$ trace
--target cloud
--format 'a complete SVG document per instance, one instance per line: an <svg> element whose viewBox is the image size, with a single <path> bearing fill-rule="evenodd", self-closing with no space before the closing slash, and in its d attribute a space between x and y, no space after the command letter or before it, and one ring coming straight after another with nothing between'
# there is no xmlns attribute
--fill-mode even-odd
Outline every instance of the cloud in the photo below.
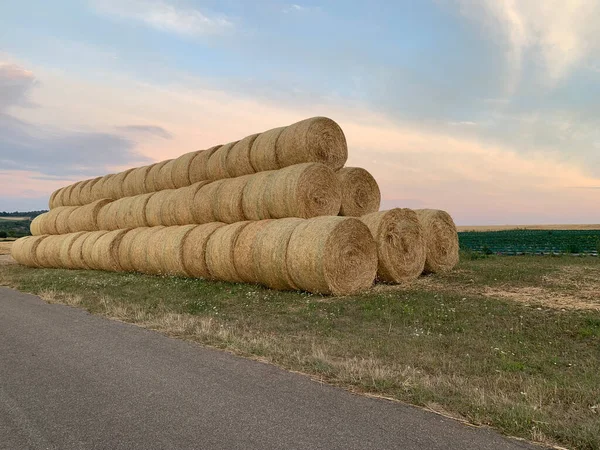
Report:
<svg viewBox="0 0 600 450"><path fill-rule="evenodd" d="M158 126L150 125L129 125L125 126L117 126L117 130L135 135L140 135L138 134L156 136L165 139L172 139L173 135L168 131L162 127Z"/></svg>
<svg viewBox="0 0 600 450"><path fill-rule="evenodd" d="M0 62L0 112L4 111L10 107L15 105L22 106L32 106L32 104L28 99L28 93L32 87L36 85L37 82L32 72L26 70L14 64Z"/></svg>
<svg viewBox="0 0 600 450"><path fill-rule="evenodd" d="M127 19L136 21L158 30L193 37L226 33L234 29L234 24L225 16L209 15L197 9L189 8L180 8L164 1L156 0L94 0L93 4L96 10L103 14L121 19Z"/></svg>
<svg viewBox="0 0 600 450"><path fill-rule="evenodd" d="M0 69L0 162L3 169L34 171L44 175L60 177L92 175L108 171L110 167L133 162L143 162L149 159L136 154L134 150L135 143L121 135L101 132L72 130L37 124L23 120L5 112L13 106L24 106L30 105L29 97L31 88L38 84L33 73L15 64L1 64Z"/></svg>
<svg viewBox="0 0 600 450"><path fill-rule="evenodd" d="M530 0L455 0L458 4L460 13L481 25L482 30L503 43L505 47L505 58L510 72L506 81L506 90L509 95L515 92L519 85L525 65L530 58L542 65L543 79L552 86L565 77L595 49L600 38L595 19L600 12L600 3L596 0L546 0L542 1Z"/></svg>
<svg viewBox="0 0 600 450"><path fill-rule="evenodd" d="M320 11L320 7L314 7L304 6L297 4L291 4L284 8L282 11L287 14L290 13L304 13L314 11Z"/></svg>

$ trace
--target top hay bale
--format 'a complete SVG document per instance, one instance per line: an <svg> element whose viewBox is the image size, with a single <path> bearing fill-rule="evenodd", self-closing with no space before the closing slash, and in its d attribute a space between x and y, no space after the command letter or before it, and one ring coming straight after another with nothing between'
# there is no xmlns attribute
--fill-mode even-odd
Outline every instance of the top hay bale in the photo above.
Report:
<svg viewBox="0 0 600 450"><path fill-rule="evenodd" d="M197 182L209 180L214 181L227 178L233 178L269 170L275 170L302 163L319 162L337 171L345 164L348 155L346 139L342 130L337 123L327 117L313 117L285 127L281 127L248 136L243 139L196 152L187 153L174 160L169 160L146 166L75 183L55 191L52 195L49 204L51 209L61 206L80 206L102 198L117 199L128 196L184 187Z"/></svg>
<svg viewBox="0 0 600 450"><path fill-rule="evenodd" d="M455 224L451 216L446 212L441 210L427 209L414 210L415 211L424 230L424 234L427 253L424 272L429 273L443 272L451 270L459 262L459 245L458 236Z"/></svg>

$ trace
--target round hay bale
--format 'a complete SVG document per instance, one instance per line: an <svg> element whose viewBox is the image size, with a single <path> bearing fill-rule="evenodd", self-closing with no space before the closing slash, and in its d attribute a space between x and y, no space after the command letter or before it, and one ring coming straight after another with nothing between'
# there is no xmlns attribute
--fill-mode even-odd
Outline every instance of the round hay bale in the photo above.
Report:
<svg viewBox="0 0 600 450"><path fill-rule="evenodd" d="M80 194L80 198L82 205L89 204L98 199L93 198L92 193L95 185L100 181L102 177L96 177L98 178L91 179L81 190Z"/></svg>
<svg viewBox="0 0 600 450"><path fill-rule="evenodd" d="M252 257L256 279L261 283L273 289L282 290L289 290L298 289L288 271L286 263L287 248L291 236L296 227L300 226L305 220L297 218L287 218L283 219L270 221L258 232L255 242L252 248Z"/></svg>
<svg viewBox="0 0 600 450"><path fill-rule="evenodd" d="M294 217L307 218L336 215L339 213L341 202L341 191L339 182L334 172L325 165L318 163L306 163L288 167L275 172L266 186L264 197L266 201L270 218L279 218Z"/></svg>
<svg viewBox="0 0 600 450"><path fill-rule="evenodd" d="M218 189L226 180L217 180L219 181L214 181L201 187L196 193L192 206L192 212L194 219L194 223L201 224L213 222L217 221L214 215L214 205L216 201L216 193Z"/></svg>
<svg viewBox="0 0 600 450"><path fill-rule="evenodd" d="M57 234L61 235L70 233L75 230L70 230L70 223L69 218L71 214L79 208L78 206L68 206L70 207L65 207L57 214L56 221L56 228Z"/></svg>
<svg viewBox="0 0 600 450"><path fill-rule="evenodd" d="M190 186L178 189L176 194L173 199L173 208L172 215L176 225L184 225L196 223L194 218L193 211L194 198L199 190L204 186L210 183L210 181L202 181L193 184Z"/></svg>
<svg viewBox="0 0 600 450"><path fill-rule="evenodd" d="M266 196L267 188L270 184L272 178L276 175L277 171L268 171L266 172L260 172L250 176L243 191L242 202L244 217L249 220L262 220L270 218Z"/></svg>
<svg viewBox="0 0 600 450"><path fill-rule="evenodd" d="M314 117L296 123L286 127L279 137L276 144L276 158L280 167L284 167L305 162L320 162L335 170L342 168L348 159L348 152L346 139L342 130L336 122L326 117Z"/></svg>
<svg viewBox="0 0 600 450"><path fill-rule="evenodd" d="M99 230L109 231L118 229L117 217L118 209L114 206L118 206L118 202L117 204L116 201L111 201L100 208L97 215L97 225Z"/></svg>
<svg viewBox="0 0 600 450"><path fill-rule="evenodd" d="M258 234L272 221L268 220L254 221L250 222L240 233L234 247L233 258L236 271L242 281L249 283L259 283L260 281L256 274L253 257L253 253Z"/></svg>
<svg viewBox="0 0 600 450"><path fill-rule="evenodd" d="M257 136L252 145L250 152L250 161L255 173L256 172L267 171L272 170L276 170L282 167L278 162L276 152L276 144L279 137L282 133L285 127L280 127L263 132Z"/></svg>
<svg viewBox="0 0 600 450"><path fill-rule="evenodd" d="M337 176L340 183L341 193L341 200L340 215L357 217L376 212L380 209L381 195L379 187L376 181L370 173L364 169L355 167L344 167L337 172Z"/></svg>
<svg viewBox="0 0 600 450"><path fill-rule="evenodd" d="M101 189L99 198L109 198L115 200L114 193L115 190L114 185L115 178L117 174L108 174L103 177L102 183L100 187Z"/></svg>
<svg viewBox="0 0 600 450"><path fill-rule="evenodd" d="M90 196L90 200L94 201L103 198L107 198L102 195L103 189L103 185L105 181L105 176L103 176L98 178L96 182L92 184L90 190L89 188Z"/></svg>
<svg viewBox="0 0 600 450"><path fill-rule="evenodd" d="M159 243L155 237L160 232L166 227L160 226L145 228L144 231L136 234L129 248L129 262L135 271L142 273L152 273L149 266L148 255L150 248L157 245Z"/></svg>
<svg viewBox="0 0 600 450"><path fill-rule="evenodd" d="M296 286L300 289L315 293L341 295L353 294L371 288L377 272L377 250L375 242L367 226L358 219L345 217L318 217L304 221L296 227L289 241L286 260L287 269Z"/></svg>
<svg viewBox="0 0 600 450"><path fill-rule="evenodd" d="M181 226L169 227L162 245L161 273L173 276L186 276L188 275L185 269L183 250L183 244L192 230L193 230L198 226L194 225Z"/></svg>
<svg viewBox="0 0 600 450"><path fill-rule="evenodd" d="M80 232L72 233L65 235L60 246L59 256L61 263L61 267L69 269L75 269L80 268L74 264L76 262L72 259L71 250L74 242L82 236L86 234L85 230Z"/></svg>
<svg viewBox="0 0 600 450"><path fill-rule="evenodd" d="M36 236L46 234L45 232L44 232L46 228L44 224L45 219L47 218L49 213L42 213L34 218L31 223L30 226L30 231L33 236Z"/></svg>
<svg viewBox="0 0 600 450"><path fill-rule="evenodd" d="M160 172L163 166L167 164L170 160L160 162L150 165L146 178L146 182L145 183L147 192L155 192L159 190L159 186L158 181Z"/></svg>
<svg viewBox="0 0 600 450"><path fill-rule="evenodd" d="M120 243L118 253L118 257L119 265L123 271L127 272L131 272L135 270L133 263L130 258L132 246L137 236L141 233L149 229L148 227L141 227L127 230Z"/></svg>
<svg viewBox="0 0 600 450"><path fill-rule="evenodd" d="M112 194L111 198L116 199L120 199L126 197L125 190L125 183L127 178L131 173L134 169L133 168L117 173L111 180L111 184Z"/></svg>
<svg viewBox="0 0 600 450"><path fill-rule="evenodd" d="M125 228L148 227L148 221L146 215L146 210L148 202L155 193L148 193L135 196L131 202L131 206L129 210L125 219Z"/></svg>
<svg viewBox="0 0 600 450"><path fill-rule="evenodd" d="M81 255L83 262L84 267L89 269L100 270L100 267L96 266L93 253L93 249L97 241L103 236L110 232L106 230L100 230L102 231L89 232L87 238L82 242L81 247Z"/></svg>
<svg viewBox="0 0 600 450"><path fill-rule="evenodd" d="M49 209L51 209L59 205L56 204L56 199L61 190L62 189L57 189L51 194L48 205L49 205Z"/></svg>
<svg viewBox="0 0 600 450"><path fill-rule="evenodd" d="M119 261L119 246L123 238L128 230L114 230L100 236L94 243L91 249L91 258L93 262L93 267L100 270L111 271L122 271Z"/></svg>
<svg viewBox="0 0 600 450"><path fill-rule="evenodd" d="M175 158L166 162L161 168L155 181L155 185L158 189L156 190L172 189L176 188L172 175L174 166L176 162Z"/></svg>
<svg viewBox="0 0 600 450"><path fill-rule="evenodd" d="M29 236L16 240L11 248L11 255L18 263L30 267L41 267L37 258L37 248L41 241L47 238L46 234L41 236Z"/></svg>
<svg viewBox="0 0 600 450"><path fill-rule="evenodd" d="M222 223L215 222L211 223L195 226L189 233L183 241L182 246L182 259L185 271L191 277L197 278L210 279L210 274L206 262L206 249L207 243L212 234L218 229L226 225Z"/></svg>
<svg viewBox="0 0 600 450"><path fill-rule="evenodd" d="M68 227L71 232L82 231L95 231L99 230L98 223L98 216L101 209L113 200L108 199L100 199L75 209L68 217Z"/></svg>
<svg viewBox="0 0 600 450"><path fill-rule="evenodd" d="M71 202L71 193L75 187L76 185L77 184L72 184L68 186L67 186L63 192L61 198L60 196L60 201L62 206L73 206Z"/></svg>
<svg viewBox="0 0 600 450"><path fill-rule="evenodd" d="M156 192L150 197L146 205L146 219L149 226L156 226L163 225L163 226L172 222L170 215L170 204L173 200L173 197L177 191L173 189L168 189Z"/></svg>
<svg viewBox="0 0 600 450"><path fill-rule="evenodd" d="M18 239L14 241L11 247L11 256L17 263L22 265L31 266L29 256L25 250L26 245L30 240L38 238L37 236L27 236Z"/></svg>
<svg viewBox="0 0 600 450"><path fill-rule="evenodd" d="M89 232L82 232L72 243L69 252L68 258L72 269L89 269L84 259L83 254L83 247L85 242L91 233Z"/></svg>
<svg viewBox="0 0 600 450"><path fill-rule="evenodd" d="M196 183L196 182L209 180L207 169L209 160L211 156L215 151L221 147L221 144L208 149L196 152L196 156L192 160L189 167L189 175L190 183Z"/></svg>
<svg viewBox="0 0 600 450"><path fill-rule="evenodd" d="M92 180L84 180L75 184L75 185L71 192L70 197L70 203L74 206L80 206L84 204L85 203L82 203L81 193L86 184L90 182Z"/></svg>
<svg viewBox="0 0 600 450"><path fill-rule="evenodd" d="M188 186L191 184L190 179L190 168L192 160L196 157L198 152L194 151L182 155L175 159L173 166L172 173L172 180L176 188L180 188Z"/></svg>
<svg viewBox="0 0 600 450"><path fill-rule="evenodd" d="M44 218L40 219L39 223L39 234L48 234L55 235L59 234L57 227L57 220L60 214L64 211L71 211L72 207L66 206L60 206L55 208L44 214Z"/></svg>
<svg viewBox="0 0 600 450"><path fill-rule="evenodd" d="M238 141L236 141L224 145L215 150L208 159L206 170L207 180L218 180L231 177L230 176L227 170L227 159L229 152Z"/></svg>
<svg viewBox="0 0 600 450"><path fill-rule="evenodd" d="M206 245L205 256L206 265L208 269L211 279L232 282L240 282L242 281L236 271L233 257L233 253L236 241L241 231L251 222L239 222L220 227L211 234Z"/></svg>
<svg viewBox="0 0 600 450"><path fill-rule="evenodd" d="M243 196L244 190L251 176L251 175L224 180L218 186L215 191L213 199L213 215L216 221L227 223L233 223L246 220L243 208Z"/></svg>
<svg viewBox="0 0 600 450"><path fill-rule="evenodd" d="M123 190L124 196L129 197L147 193L146 184L146 178L150 168L150 166L144 166L137 168L133 169L125 179L123 185Z"/></svg>
<svg viewBox="0 0 600 450"><path fill-rule="evenodd" d="M64 188L61 188L56 191L56 195L54 195L53 202L53 206L49 209L53 209L57 207L63 206L62 203L62 198L64 191L67 187L62 187Z"/></svg>
<svg viewBox="0 0 600 450"><path fill-rule="evenodd" d="M36 256L40 267L49 268L61 268L60 253L60 246L64 236L54 235L50 235L40 241L36 249Z"/></svg>
<svg viewBox="0 0 600 450"><path fill-rule="evenodd" d="M255 140L260 134L253 134L235 143L228 152L225 165L226 166L226 170L230 177L238 177L255 173L254 167L252 165L250 155L251 148Z"/></svg>
<svg viewBox="0 0 600 450"><path fill-rule="evenodd" d="M377 278L383 282L392 283L399 283L417 278L423 272L426 255L426 249L423 229L416 214L413 210L405 208L396 208L388 211L376 212L365 215L360 218L368 227L377 245L378 261Z"/></svg>
<svg viewBox="0 0 600 450"><path fill-rule="evenodd" d="M161 227L161 229L152 234L153 243L147 247L146 254L146 267L144 272L149 274L158 275L163 274L163 260L165 256L164 249L164 245L173 227Z"/></svg>
<svg viewBox="0 0 600 450"><path fill-rule="evenodd" d="M458 236L455 224L452 218L446 211L431 209L421 209L415 211L424 230L424 236L427 255L424 270L425 273L435 273L448 271L455 267L459 261L459 245Z"/></svg>

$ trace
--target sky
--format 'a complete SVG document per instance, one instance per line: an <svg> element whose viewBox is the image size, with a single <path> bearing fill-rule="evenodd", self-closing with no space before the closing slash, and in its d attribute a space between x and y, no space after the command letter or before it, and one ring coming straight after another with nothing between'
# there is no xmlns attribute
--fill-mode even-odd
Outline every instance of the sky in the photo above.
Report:
<svg viewBox="0 0 600 450"><path fill-rule="evenodd" d="M600 0L433 0L363 1L187 0L29 0L25 2L0 2L0 211L44 209L53 190L75 181L173 157L315 116L328 116L341 125L349 145L348 166L362 166L376 177L382 192L382 207L437 208L449 211L458 225L560 223L600 223L600 7Z"/></svg>

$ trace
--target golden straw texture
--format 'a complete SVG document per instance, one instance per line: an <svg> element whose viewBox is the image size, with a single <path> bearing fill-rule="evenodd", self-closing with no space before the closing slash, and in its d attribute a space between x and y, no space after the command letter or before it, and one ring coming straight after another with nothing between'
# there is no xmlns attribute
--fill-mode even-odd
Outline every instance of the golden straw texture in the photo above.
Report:
<svg viewBox="0 0 600 450"><path fill-rule="evenodd" d="M183 243L183 263L186 271L191 277L207 279L211 277L207 267L205 258L206 254L206 245L211 235L218 229L226 224L214 222L197 226L190 231Z"/></svg>
<svg viewBox="0 0 600 450"><path fill-rule="evenodd" d="M262 133L255 139L250 150L250 161L252 166L256 172L274 170L278 169L282 167L278 162L276 154L276 144L279 137L286 127L280 127L269 130Z"/></svg>
<svg viewBox="0 0 600 450"><path fill-rule="evenodd" d="M226 170L230 177L237 177L252 174L256 172L251 162L250 153L251 148L255 140L260 134L253 134L237 142L229 151L226 158Z"/></svg>
<svg viewBox="0 0 600 450"><path fill-rule="evenodd" d="M241 231L251 222L238 222L236 223L224 226L217 229L211 234L206 245L205 254L206 265L211 278L217 280L233 282L242 282L235 268L233 253L236 241Z"/></svg>
<svg viewBox="0 0 600 450"><path fill-rule="evenodd" d="M243 282L254 283L259 283L260 281L257 276L254 264L253 253L258 234L272 221L268 220L254 221L250 222L240 233L234 247L233 258L236 271L239 277Z"/></svg>
<svg viewBox="0 0 600 450"><path fill-rule="evenodd" d="M345 217L318 217L304 221L296 227L289 241L286 260L288 272L299 289L315 293L341 295L353 294L370 288L375 278L377 269L377 251L375 242L367 226L358 219Z"/></svg>
<svg viewBox="0 0 600 450"><path fill-rule="evenodd" d="M423 271L425 265L426 251L424 232L416 213L410 209L396 208L388 211L376 212L362 216L361 221L367 225L377 245L378 257L378 263L377 278L382 281L390 283L399 283L417 278Z"/></svg>
<svg viewBox="0 0 600 450"><path fill-rule="evenodd" d="M189 167L189 175L190 183L196 183L196 182L209 180L208 171L208 162L211 156L222 145L218 145L213 147L206 150L198 151L196 155L192 160Z"/></svg>
<svg viewBox="0 0 600 450"><path fill-rule="evenodd" d="M341 200L340 215L358 217L378 211L380 206L381 196L379 187L376 181L370 173L364 169L355 167L344 167L337 172L337 176L340 183L341 193Z"/></svg>
<svg viewBox="0 0 600 450"><path fill-rule="evenodd" d="M458 236L455 224L451 216L446 212L441 210L427 209L415 210L423 228L427 253L425 265L425 273L433 273L449 271L458 264L459 258L459 247Z"/></svg>

